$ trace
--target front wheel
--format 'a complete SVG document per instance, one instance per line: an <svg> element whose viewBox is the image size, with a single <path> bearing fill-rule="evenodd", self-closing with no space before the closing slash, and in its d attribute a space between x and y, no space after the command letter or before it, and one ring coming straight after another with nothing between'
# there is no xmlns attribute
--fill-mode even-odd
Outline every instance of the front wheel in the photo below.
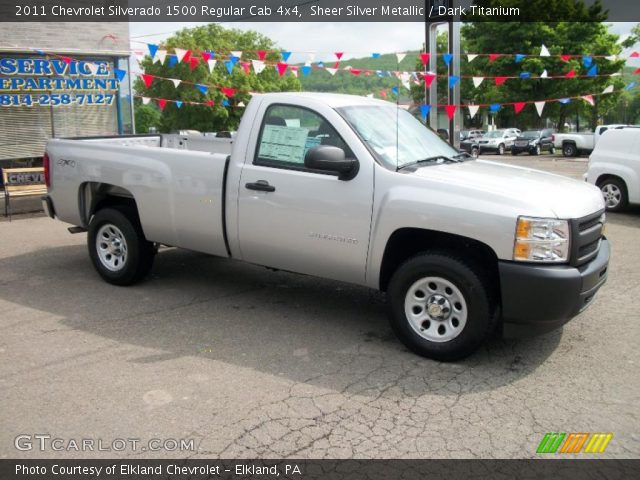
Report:
<svg viewBox="0 0 640 480"><path fill-rule="evenodd" d="M464 261L444 253L420 254L410 259L400 266L391 279L388 291L391 327L399 338L409 349L422 356L442 361L451 361L463 358L474 352L489 336L495 325L494 306L487 284L476 271Z"/></svg>
<svg viewBox="0 0 640 480"><path fill-rule="evenodd" d="M98 211L90 223L87 237L89 253L94 266L102 278L112 284L124 286L133 284L142 279L150 271L154 257L154 245L146 240L134 209L123 207L116 208L106 208Z"/></svg>
<svg viewBox="0 0 640 480"><path fill-rule="evenodd" d="M552 145L551 147L550 145L549 152L551 155L555 155L555 147Z"/></svg>
<svg viewBox="0 0 640 480"><path fill-rule="evenodd" d="M505 146L504 144L500 144L498 148L498 155L503 155L505 152Z"/></svg>
<svg viewBox="0 0 640 480"><path fill-rule="evenodd" d="M628 204L628 196L626 186L624 182L616 178L608 178L598 183L598 185L601 190L607 211L618 212L625 209Z"/></svg>
<svg viewBox="0 0 640 480"><path fill-rule="evenodd" d="M531 154L536 156L540 155L541 151L541 147L538 145L534 146L536 147L531 152Z"/></svg>

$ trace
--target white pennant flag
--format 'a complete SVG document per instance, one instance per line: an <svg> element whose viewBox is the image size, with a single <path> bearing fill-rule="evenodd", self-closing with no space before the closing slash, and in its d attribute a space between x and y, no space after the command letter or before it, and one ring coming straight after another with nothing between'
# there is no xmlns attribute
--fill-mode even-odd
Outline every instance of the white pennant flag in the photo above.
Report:
<svg viewBox="0 0 640 480"><path fill-rule="evenodd" d="M594 106L595 105L593 96L591 95L586 95L581 97L584 100L592 106Z"/></svg>
<svg viewBox="0 0 640 480"><path fill-rule="evenodd" d="M91 74L95 76L97 74L99 67L100 66L94 63L87 63L87 66L91 73Z"/></svg>
<svg viewBox="0 0 640 480"><path fill-rule="evenodd" d="M142 97L142 101L143 105L146 105L150 103L151 99L148 97Z"/></svg>
<svg viewBox="0 0 640 480"><path fill-rule="evenodd" d="M174 85L175 88L178 88L181 83L181 80L177 79L170 79Z"/></svg>
<svg viewBox="0 0 640 480"><path fill-rule="evenodd" d="M618 59L617 55L608 55L610 56L606 56L605 59L609 61L616 61Z"/></svg>
<svg viewBox="0 0 640 480"><path fill-rule="evenodd" d="M264 70L265 66L265 62L260 60L252 60L252 63L254 71L257 74L261 73Z"/></svg>
<svg viewBox="0 0 640 480"><path fill-rule="evenodd" d="M245 103L241 101L242 102L240 102L236 105L239 107L245 107Z"/></svg>
<svg viewBox="0 0 640 480"><path fill-rule="evenodd" d="M296 68L291 68L289 69L291 73L294 77L296 77L298 76L298 69Z"/></svg>
<svg viewBox="0 0 640 480"><path fill-rule="evenodd" d="M167 56L167 51L165 50L157 50L154 58L153 63L159 62L160 64L164 64L166 56Z"/></svg>
<svg viewBox="0 0 640 480"><path fill-rule="evenodd" d="M544 44L541 46L541 50L539 55L542 57L549 57L550 55L550 53L546 46Z"/></svg>
<svg viewBox="0 0 640 480"><path fill-rule="evenodd" d="M476 54L468 54L467 57L468 58L468 62L472 62L475 58L477 58L478 55Z"/></svg>
<svg viewBox="0 0 640 480"><path fill-rule="evenodd" d="M483 82L484 78L485 77L473 77L472 80L475 88L478 88L481 83Z"/></svg>
<svg viewBox="0 0 640 480"><path fill-rule="evenodd" d="M546 69L545 69L541 75L540 74L540 78L548 78L548 73Z"/></svg>
<svg viewBox="0 0 640 480"><path fill-rule="evenodd" d="M211 74L217 63L217 60L213 59L210 59L206 61L210 72Z"/></svg>
<svg viewBox="0 0 640 480"><path fill-rule="evenodd" d="M143 61L145 56L144 52L139 51L135 51L134 54L136 59L139 64Z"/></svg>
<svg viewBox="0 0 640 480"><path fill-rule="evenodd" d="M470 118L472 118L475 116L479 109L479 106L477 105L468 105L469 115L470 113Z"/></svg>
<svg viewBox="0 0 640 480"><path fill-rule="evenodd" d="M609 85L604 89L602 93L605 94L611 93L615 90L614 89L613 85Z"/></svg>
<svg viewBox="0 0 640 480"><path fill-rule="evenodd" d="M410 90L410 85L409 81L411 77L411 75L407 72L401 72L400 77L401 82L404 87L408 90Z"/></svg>
<svg viewBox="0 0 640 480"><path fill-rule="evenodd" d="M622 72L617 72L610 74L611 77L615 77L623 75L620 73Z"/></svg>
<svg viewBox="0 0 640 480"><path fill-rule="evenodd" d="M231 51L231 55L240 59L242 55L242 51Z"/></svg>
<svg viewBox="0 0 640 480"><path fill-rule="evenodd" d="M337 70L336 68L325 68L325 70L329 72L332 76L335 75L335 74Z"/></svg>
<svg viewBox="0 0 640 480"><path fill-rule="evenodd" d="M539 116L541 117L542 116L542 112L545 105L545 101L540 101L538 102L534 102L534 104Z"/></svg>
<svg viewBox="0 0 640 480"><path fill-rule="evenodd" d="M187 53L187 50L178 48L174 48L175 54L177 58L179 64L183 59Z"/></svg>
<svg viewBox="0 0 640 480"><path fill-rule="evenodd" d="M406 53L396 53L397 61L398 63L402 62L402 60L406 57Z"/></svg>
<svg viewBox="0 0 640 480"><path fill-rule="evenodd" d="M374 98L374 94L372 93L368 94L367 93L366 98Z"/></svg>

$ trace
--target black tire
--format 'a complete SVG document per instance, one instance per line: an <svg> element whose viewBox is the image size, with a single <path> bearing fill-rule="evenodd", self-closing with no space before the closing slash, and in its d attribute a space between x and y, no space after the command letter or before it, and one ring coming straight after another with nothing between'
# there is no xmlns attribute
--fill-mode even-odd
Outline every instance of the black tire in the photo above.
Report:
<svg viewBox="0 0 640 480"><path fill-rule="evenodd" d="M473 147L471 150L471 156L474 158L478 158L479 154L479 149L477 147Z"/></svg>
<svg viewBox="0 0 640 480"><path fill-rule="evenodd" d="M563 144L562 150L564 158L565 157L576 157L578 152L577 148L574 144L570 143L565 143L567 144Z"/></svg>
<svg viewBox="0 0 640 480"><path fill-rule="evenodd" d="M389 315L391 327L400 340L411 350L419 355L439 361L454 361L469 356L486 340L495 329L497 317L496 312L496 295L491 295L490 282L479 273L481 269L472 267L469 263L446 252L418 254L401 265L392 276L388 290ZM428 332L418 333L417 328L407 316L405 308L405 300L410 290L425 277L436 277L449 282L456 287L463 296L466 307L466 322L459 333L450 340L441 342L428 340ZM424 291L425 304L424 309L426 315L429 302L437 291ZM453 307L448 317L439 322L451 326L447 323L455 321ZM434 319L433 335L440 332L440 328ZM425 323L430 324L429 320L418 320L424 328Z"/></svg>
<svg viewBox="0 0 640 480"><path fill-rule="evenodd" d="M533 155L537 156L540 155L541 151L541 149L539 145L536 145L534 149L530 151L530 154Z"/></svg>
<svg viewBox="0 0 640 480"><path fill-rule="evenodd" d="M87 239L90 258L97 271L104 280L115 285L124 286L133 284L143 279L149 272L152 266L154 258L154 244L145 238L135 209L123 206L107 208L98 211L93 218L89 226ZM113 270L107 266L106 260L102 260L97 243L97 237L103 226L107 229L109 225L114 226L122 235L126 249L126 254L124 261Z"/></svg>
<svg viewBox="0 0 640 480"><path fill-rule="evenodd" d="M516 156L521 152L514 150L512 147L511 154L512 156Z"/></svg>
<svg viewBox="0 0 640 480"><path fill-rule="evenodd" d="M618 178L613 177L609 177L598 181L598 186L602 192L605 203L606 210L612 212L619 212L625 210L628 205L628 191L625 182Z"/></svg>
<svg viewBox="0 0 640 480"><path fill-rule="evenodd" d="M549 149L549 153L552 155L556 154L555 153L555 148L552 144Z"/></svg>
<svg viewBox="0 0 640 480"><path fill-rule="evenodd" d="M503 155L505 152L505 146L504 144L500 144L498 147L497 154L499 155Z"/></svg>

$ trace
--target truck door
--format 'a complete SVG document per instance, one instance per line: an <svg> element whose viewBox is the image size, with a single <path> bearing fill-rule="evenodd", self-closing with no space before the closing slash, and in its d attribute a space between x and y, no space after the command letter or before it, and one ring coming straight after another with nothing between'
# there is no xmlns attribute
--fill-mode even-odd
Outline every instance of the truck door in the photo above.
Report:
<svg viewBox="0 0 640 480"><path fill-rule="evenodd" d="M364 284L373 199L373 161L360 161L358 174L349 181L339 180L336 175L307 170L304 165L304 156L309 149L320 144L341 147L348 157L355 157L354 150L364 149L346 123L332 108L321 106L322 113L302 106L277 104L264 107L261 124L257 136L252 136L254 148L248 148L240 180L238 198L238 232L241 255L245 261L285 270Z"/></svg>

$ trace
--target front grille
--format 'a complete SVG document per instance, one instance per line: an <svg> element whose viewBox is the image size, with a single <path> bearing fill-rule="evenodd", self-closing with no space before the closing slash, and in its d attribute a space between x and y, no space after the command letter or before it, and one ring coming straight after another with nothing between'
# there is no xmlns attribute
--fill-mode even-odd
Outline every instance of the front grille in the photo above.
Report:
<svg viewBox="0 0 640 480"><path fill-rule="evenodd" d="M571 220L572 240L570 264L574 266L581 266L590 261L597 256L601 243L603 224L603 210L579 219Z"/></svg>

